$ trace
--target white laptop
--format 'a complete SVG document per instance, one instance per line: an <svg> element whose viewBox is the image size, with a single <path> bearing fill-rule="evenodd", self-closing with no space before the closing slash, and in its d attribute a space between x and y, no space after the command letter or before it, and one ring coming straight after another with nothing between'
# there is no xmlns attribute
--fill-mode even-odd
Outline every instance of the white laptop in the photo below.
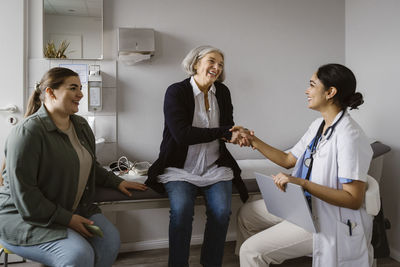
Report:
<svg viewBox="0 0 400 267"><path fill-rule="evenodd" d="M288 183L286 188L286 192L283 192L275 185L272 177L259 173L255 173L256 179L260 190L268 211L272 214L293 223L312 233L317 232L312 217L312 215L305 196L302 187L296 184Z"/></svg>

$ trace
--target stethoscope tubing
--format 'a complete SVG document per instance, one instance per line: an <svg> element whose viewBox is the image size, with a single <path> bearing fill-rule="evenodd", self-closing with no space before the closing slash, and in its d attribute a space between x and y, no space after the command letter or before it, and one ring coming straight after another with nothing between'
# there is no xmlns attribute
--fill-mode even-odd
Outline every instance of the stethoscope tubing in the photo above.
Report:
<svg viewBox="0 0 400 267"><path fill-rule="evenodd" d="M324 133L321 135L322 130L325 124L325 121L322 121L319 129L315 137L314 136L314 141L311 148L311 152L312 156L316 152L318 145L318 143L321 143L325 141L328 141L331 137L335 128L344 116L345 114L345 110L343 110L342 113L337 121L326 129ZM321 137L321 141L319 140Z"/></svg>
<svg viewBox="0 0 400 267"><path fill-rule="evenodd" d="M310 151L310 157L304 160L304 163L307 168L309 168L306 179L310 176L314 158L313 157L316 152L317 151L319 146L328 141L331 137L335 128L344 116L346 111L347 110L343 110L342 113L337 121L326 129L324 133L322 133L323 129L325 125L325 120L322 121L312 143L311 147L309 147Z"/></svg>

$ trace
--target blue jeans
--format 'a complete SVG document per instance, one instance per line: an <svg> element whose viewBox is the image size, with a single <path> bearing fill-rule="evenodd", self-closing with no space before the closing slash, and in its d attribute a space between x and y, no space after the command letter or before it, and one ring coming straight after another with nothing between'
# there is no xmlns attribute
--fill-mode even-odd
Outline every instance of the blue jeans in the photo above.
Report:
<svg viewBox="0 0 400 267"><path fill-rule="evenodd" d="M74 230L68 228L67 238L31 246L16 246L8 244L1 240L2 245L14 253L24 258L50 266L60 266L89 267L93 266L100 267L110 267L114 262L119 252L120 242L119 232L112 223L108 221L104 215L100 214L96 214L90 217L93 222L103 230L104 238L94 237L86 239Z"/></svg>
<svg viewBox="0 0 400 267"><path fill-rule="evenodd" d="M188 262L192 229L195 201L198 190L201 190L205 199L207 220L205 229L200 261L203 266L210 267L222 266L222 263L225 241L231 213L231 205L232 181L224 181L205 187L198 187L187 182L179 181L173 181L164 184L166 190L170 201L169 249L169 261L168 266L173 267L185 267L189 266Z"/></svg>

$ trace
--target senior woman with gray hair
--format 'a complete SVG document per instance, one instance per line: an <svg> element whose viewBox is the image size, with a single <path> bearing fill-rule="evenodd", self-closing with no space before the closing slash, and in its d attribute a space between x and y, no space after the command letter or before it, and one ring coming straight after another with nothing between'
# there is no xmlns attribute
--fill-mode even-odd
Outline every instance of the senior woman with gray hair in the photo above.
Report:
<svg viewBox="0 0 400 267"><path fill-rule="evenodd" d="M182 63L184 69L190 77L182 81L169 86L166 92L164 102L164 115L165 123L159 157L149 170L146 184L160 193L166 191L170 201L169 250L169 265L174 267L189 266L188 263L195 199L199 191L205 198L207 219L200 261L203 266L221 266L225 241L231 213L231 205L232 183L236 186L243 202L248 198L247 190L240 176L240 169L234 159L225 146L225 142L237 143L238 134L228 131L234 125L233 116L233 109L229 90L222 82L224 78L224 55L219 49L209 46L201 46L191 50Z"/></svg>

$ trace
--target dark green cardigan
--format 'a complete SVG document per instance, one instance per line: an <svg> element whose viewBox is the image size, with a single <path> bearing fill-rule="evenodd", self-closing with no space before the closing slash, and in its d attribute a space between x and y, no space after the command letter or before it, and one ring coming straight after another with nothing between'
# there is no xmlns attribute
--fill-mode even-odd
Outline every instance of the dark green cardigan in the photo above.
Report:
<svg viewBox="0 0 400 267"><path fill-rule="evenodd" d="M67 227L73 214L72 208L77 190L79 175L79 159L67 135L58 129L51 119L44 105L40 109L13 128L6 142L6 168L3 173L4 181L4 186L0 187L0 238L9 244L25 246L38 244L63 238L67 235ZM117 189L122 179L105 170L96 162L95 153L95 138L86 120L80 116L72 115L71 120L75 128L79 140L92 156L92 165L86 188L75 213L87 218L96 213L101 213L100 209L93 203L96 184Z"/></svg>

